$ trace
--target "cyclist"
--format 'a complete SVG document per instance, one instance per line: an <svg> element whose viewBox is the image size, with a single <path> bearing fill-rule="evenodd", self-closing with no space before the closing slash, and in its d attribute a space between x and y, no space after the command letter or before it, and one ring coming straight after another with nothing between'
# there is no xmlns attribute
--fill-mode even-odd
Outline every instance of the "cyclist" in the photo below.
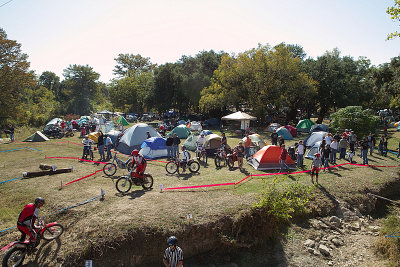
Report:
<svg viewBox="0 0 400 267"><path fill-rule="evenodd" d="M181 151L182 156L182 160L179 160L179 163L183 170L184 171L185 171L187 164L190 159L190 153L187 151L185 146L182 146L182 153Z"/></svg>
<svg viewBox="0 0 400 267"><path fill-rule="evenodd" d="M84 159L85 154L86 150L88 154L90 154L91 148L92 143L93 145L93 140L89 139L88 135L85 135L85 137L82 141L83 147L83 152L82 159Z"/></svg>
<svg viewBox="0 0 400 267"><path fill-rule="evenodd" d="M42 207L45 203L44 199L40 197L36 198L34 203L27 204L22 211L19 216L17 223L17 227L21 233L21 237L20 240L22 243L25 239L27 234L29 237L29 241L33 244L36 240L36 235L37 237L36 229L38 229L39 228L35 226L35 222L38 217L39 213L38 209Z"/></svg>
<svg viewBox="0 0 400 267"><path fill-rule="evenodd" d="M140 155L138 150L134 150L131 152L131 156L133 156L132 163L132 169L134 165L137 164L137 166L135 172L131 172L133 177L142 178L146 169L147 165L147 162L145 158L141 155Z"/></svg>
<svg viewBox="0 0 400 267"><path fill-rule="evenodd" d="M314 156L315 156L312 162L311 167L311 181L314 185L314 181L313 178L315 172L316 178L316 182L318 185L318 177L319 171L322 165L322 162L320 157L320 153L315 153Z"/></svg>

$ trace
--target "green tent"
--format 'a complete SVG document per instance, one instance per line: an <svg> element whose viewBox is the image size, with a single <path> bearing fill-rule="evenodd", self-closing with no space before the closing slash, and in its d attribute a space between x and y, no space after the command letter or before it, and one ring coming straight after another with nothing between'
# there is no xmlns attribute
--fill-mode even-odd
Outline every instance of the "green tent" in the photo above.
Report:
<svg viewBox="0 0 400 267"><path fill-rule="evenodd" d="M121 122L123 126L128 126L129 124L123 116L120 116L117 121L118 124L121 124Z"/></svg>
<svg viewBox="0 0 400 267"><path fill-rule="evenodd" d="M32 135L23 141L24 142L38 142L49 141L49 140L44 134L39 131L36 132Z"/></svg>
<svg viewBox="0 0 400 267"><path fill-rule="evenodd" d="M306 120L300 120L297 125L296 127L298 131L309 132L311 128L315 123L313 122L309 119L304 119Z"/></svg>
<svg viewBox="0 0 400 267"><path fill-rule="evenodd" d="M197 144L198 136L196 136L192 134L185 140L185 142L183 144L186 148L187 149L191 151L195 151L197 147Z"/></svg>
<svg viewBox="0 0 400 267"><path fill-rule="evenodd" d="M176 127L168 134L173 136L174 133L176 133L179 138L187 138L191 133L190 129L185 125L180 125Z"/></svg>

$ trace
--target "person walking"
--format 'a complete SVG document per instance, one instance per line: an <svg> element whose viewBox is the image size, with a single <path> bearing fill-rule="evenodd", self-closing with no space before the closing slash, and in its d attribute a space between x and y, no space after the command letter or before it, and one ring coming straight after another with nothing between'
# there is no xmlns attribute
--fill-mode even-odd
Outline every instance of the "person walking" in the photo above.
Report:
<svg viewBox="0 0 400 267"><path fill-rule="evenodd" d="M304 146L303 141L299 141L299 143L296 149L297 161L297 167L300 168L303 166L303 158L305 151L305 144Z"/></svg>
<svg viewBox="0 0 400 267"><path fill-rule="evenodd" d="M361 150L361 154L363 161L363 165L368 165L368 153L369 143L367 139L367 138L364 137L362 141L360 142Z"/></svg>
<svg viewBox="0 0 400 267"><path fill-rule="evenodd" d="M164 253L163 260L165 267L182 267L183 265L183 253L182 249L178 246L177 245L178 239L174 236L170 236L167 241L168 247L165 251Z"/></svg>
<svg viewBox="0 0 400 267"><path fill-rule="evenodd" d="M180 142L181 142L179 137L178 137L176 133L174 133L172 150L173 156L174 158L178 158L179 156L179 146Z"/></svg>
<svg viewBox="0 0 400 267"><path fill-rule="evenodd" d="M346 136L342 136L342 137L339 142L339 144L340 154L339 159L345 159L347 146L348 146L348 142L346 138L344 137Z"/></svg>
<svg viewBox="0 0 400 267"><path fill-rule="evenodd" d="M285 150L285 146L284 144L280 147L282 148L281 153L279 158L280 160L280 171L278 172L282 173L284 168L289 172L290 168L288 166L285 162L287 158L288 154L286 148Z"/></svg>
<svg viewBox="0 0 400 267"><path fill-rule="evenodd" d="M173 158L173 140L174 140L171 134L169 134L166 140L167 156L168 160L169 159Z"/></svg>
<svg viewBox="0 0 400 267"><path fill-rule="evenodd" d="M99 131L99 133L97 145L98 151L100 156L100 160L98 161L105 161L104 148L104 136L102 132L103 131Z"/></svg>

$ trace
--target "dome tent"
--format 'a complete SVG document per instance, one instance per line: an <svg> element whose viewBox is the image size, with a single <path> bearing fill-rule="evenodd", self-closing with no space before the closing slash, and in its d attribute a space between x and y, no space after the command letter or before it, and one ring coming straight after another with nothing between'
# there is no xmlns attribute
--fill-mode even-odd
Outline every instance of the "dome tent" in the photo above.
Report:
<svg viewBox="0 0 400 267"><path fill-rule="evenodd" d="M187 138L191 133L190 129L185 125L180 125L176 127L167 135L172 135L176 133L179 138Z"/></svg>
<svg viewBox="0 0 400 267"><path fill-rule="evenodd" d="M305 120L300 120L296 126L296 129L301 132L308 132L312 129L311 128L315 123L313 122L309 119L303 119Z"/></svg>
<svg viewBox="0 0 400 267"><path fill-rule="evenodd" d="M283 137L285 141L286 140L292 140L293 138L293 137L289 131L289 130L284 127L281 127L277 129L276 132L278 135Z"/></svg>
<svg viewBox="0 0 400 267"><path fill-rule="evenodd" d="M164 138L160 137L154 137L147 139L142 143L141 147L140 154L147 159L154 159L158 158L167 157L166 141Z"/></svg>
<svg viewBox="0 0 400 267"><path fill-rule="evenodd" d="M316 153L318 153L320 145L321 145L322 141L319 141L317 142L310 148L305 157L309 159L314 159L315 156L313 155Z"/></svg>
<svg viewBox="0 0 400 267"><path fill-rule="evenodd" d="M39 131L37 131L29 137L22 142L38 142L49 141L49 140L44 134Z"/></svg>
<svg viewBox="0 0 400 267"><path fill-rule="evenodd" d="M310 135L304 140L304 143L306 147L312 147L316 142L321 141L324 139L327 133L328 132L319 131L321 132L314 132Z"/></svg>
<svg viewBox="0 0 400 267"><path fill-rule="evenodd" d="M273 132L275 130L276 130L281 127L280 124L276 123L272 123L268 125L264 130L264 131Z"/></svg>
<svg viewBox="0 0 400 267"><path fill-rule="evenodd" d="M254 154L252 159L247 162L252 166L257 170L259 170L280 169L280 157L282 150L280 147L272 145L269 145L265 146L256 153ZM289 168L294 169L296 169L296 166L292 159L291 159L289 155L288 155L285 161Z"/></svg>
<svg viewBox="0 0 400 267"><path fill-rule="evenodd" d="M148 125L144 123L139 123L129 128L125 131L123 136L122 136L116 149L120 152L129 156L132 151L132 150L137 149L139 150L143 142L147 139L147 135L146 132L149 132L151 137L161 137L160 135L155 129Z"/></svg>
<svg viewBox="0 0 400 267"><path fill-rule="evenodd" d="M310 133L321 131L326 132L330 131L329 130L329 126L322 124L316 124L312 126L310 130Z"/></svg>
<svg viewBox="0 0 400 267"><path fill-rule="evenodd" d="M198 136L196 136L192 134L189 136L188 137L183 144L183 146L185 146L187 150L194 151L195 151L197 147L197 143L196 143L198 139Z"/></svg>

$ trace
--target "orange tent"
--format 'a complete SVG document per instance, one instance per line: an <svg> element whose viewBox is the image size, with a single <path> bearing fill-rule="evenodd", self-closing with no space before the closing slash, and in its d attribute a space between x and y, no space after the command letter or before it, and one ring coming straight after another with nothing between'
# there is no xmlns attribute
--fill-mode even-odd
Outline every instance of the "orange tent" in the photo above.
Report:
<svg viewBox="0 0 400 267"><path fill-rule="evenodd" d="M272 145L268 145L266 146L265 146L256 153L252 156L254 157L249 161L249 164L255 168L257 170L280 169L280 159L279 159L281 154L282 148ZM285 162L288 166L289 167L295 169L296 167L295 163L293 161L290 157L289 155L288 155Z"/></svg>

